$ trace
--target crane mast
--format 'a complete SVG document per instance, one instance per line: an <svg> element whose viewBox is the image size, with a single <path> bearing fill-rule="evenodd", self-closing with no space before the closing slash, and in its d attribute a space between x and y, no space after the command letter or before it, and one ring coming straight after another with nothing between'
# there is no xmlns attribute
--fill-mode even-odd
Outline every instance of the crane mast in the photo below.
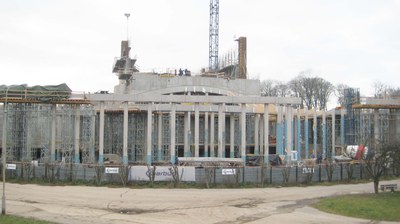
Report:
<svg viewBox="0 0 400 224"><path fill-rule="evenodd" d="M210 71L214 71L218 70L218 59L219 37L219 0L210 0L210 15L209 36L209 69Z"/></svg>

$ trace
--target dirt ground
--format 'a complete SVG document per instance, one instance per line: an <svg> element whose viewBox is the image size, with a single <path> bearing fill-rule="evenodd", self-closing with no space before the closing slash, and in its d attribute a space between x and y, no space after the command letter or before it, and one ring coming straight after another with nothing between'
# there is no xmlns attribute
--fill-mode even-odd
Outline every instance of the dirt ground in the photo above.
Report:
<svg viewBox="0 0 400 224"><path fill-rule="evenodd" d="M373 191L373 183L329 186L240 189L137 189L77 186L47 186L11 184L6 183L7 214L29 217L52 221L58 223L94 223L98 224L115 223L172 223L190 223L221 224L235 223L239 224L276 223L354 223L371 223L370 220L357 219L334 215L321 212L308 206L319 198L344 194L369 193ZM381 183L396 183L400 185L400 179Z"/></svg>

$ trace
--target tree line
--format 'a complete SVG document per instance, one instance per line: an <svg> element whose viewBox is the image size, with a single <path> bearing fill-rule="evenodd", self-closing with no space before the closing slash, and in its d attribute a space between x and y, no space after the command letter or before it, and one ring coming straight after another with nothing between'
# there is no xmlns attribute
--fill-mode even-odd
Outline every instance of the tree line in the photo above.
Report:
<svg viewBox="0 0 400 224"><path fill-rule="evenodd" d="M299 97L301 100L300 108L308 108L327 109L327 105L330 97L334 94L339 104L343 106L344 100L344 90L351 88L351 87L344 83L340 83L335 86L330 82L320 77L314 75L312 70L306 70L301 72L293 79L287 82L277 81L279 80L268 79L261 82L261 92L262 96L281 97ZM376 80L373 85L375 98L389 98L400 97L400 87L392 87Z"/></svg>

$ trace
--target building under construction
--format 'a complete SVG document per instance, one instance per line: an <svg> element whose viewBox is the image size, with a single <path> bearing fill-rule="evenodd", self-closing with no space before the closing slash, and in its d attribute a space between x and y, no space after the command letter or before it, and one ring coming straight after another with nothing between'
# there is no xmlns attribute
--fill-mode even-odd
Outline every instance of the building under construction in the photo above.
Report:
<svg viewBox="0 0 400 224"><path fill-rule="evenodd" d="M110 162L127 165L176 164L178 158L182 161L193 160L239 161L245 164L250 156L262 158L261 162L268 163L271 155L279 155L284 161L296 161L320 155L325 159L342 153L341 149L346 145L368 144L373 140L387 140L400 138L400 101L387 99L360 99L358 91L353 89L345 90L345 105L330 111L299 110L300 98L262 97L260 93L260 81L247 79L246 58L246 38L239 38L239 54L237 62L231 63L225 67L214 71L204 71L199 75L192 75L190 71L178 71L162 73L149 73L141 72L135 67L136 60L129 57L130 46L128 41L121 41L121 55L115 59L113 69L118 78L119 84L115 86L114 93L103 92L95 93L74 93L66 85L39 87L15 86L0 86L1 150L6 152L7 162L37 161L43 163L102 164Z"/></svg>

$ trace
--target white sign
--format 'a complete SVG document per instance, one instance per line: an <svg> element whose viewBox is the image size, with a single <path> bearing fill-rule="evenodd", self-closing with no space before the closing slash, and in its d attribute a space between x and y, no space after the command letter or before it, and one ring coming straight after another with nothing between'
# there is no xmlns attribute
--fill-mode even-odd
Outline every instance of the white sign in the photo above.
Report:
<svg viewBox="0 0 400 224"><path fill-rule="evenodd" d="M129 180L138 181L149 181L149 177L145 174L149 172L147 166L133 166L132 168L131 166L130 176ZM156 166L155 177L154 181L173 181L173 178L169 168L172 168L169 166ZM180 167L182 166L178 167L179 173L180 178L181 176L181 181L195 181L195 168L190 166Z"/></svg>
<svg viewBox="0 0 400 224"><path fill-rule="evenodd" d="M235 175L236 173L236 169L222 169L222 175Z"/></svg>
<svg viewBox="0 0 400 224"><path fill-rule="evenodd" d="M106 167L105 169L105 173L112 174L118 174L119 172L119 168L117 167Z"/></svg>
<svg viewBox="0 0 400 224"><path fill-rule="evenodd" d="M310 174L314 173L314 168L308 168L306 167L302 169L303 174Z"/></svg>
<svg viewBox="0 0 400 224"><path fill-rule="evenodd" d="M6 169L12 170L16 170L16 164L7 164Z"/></svg>

